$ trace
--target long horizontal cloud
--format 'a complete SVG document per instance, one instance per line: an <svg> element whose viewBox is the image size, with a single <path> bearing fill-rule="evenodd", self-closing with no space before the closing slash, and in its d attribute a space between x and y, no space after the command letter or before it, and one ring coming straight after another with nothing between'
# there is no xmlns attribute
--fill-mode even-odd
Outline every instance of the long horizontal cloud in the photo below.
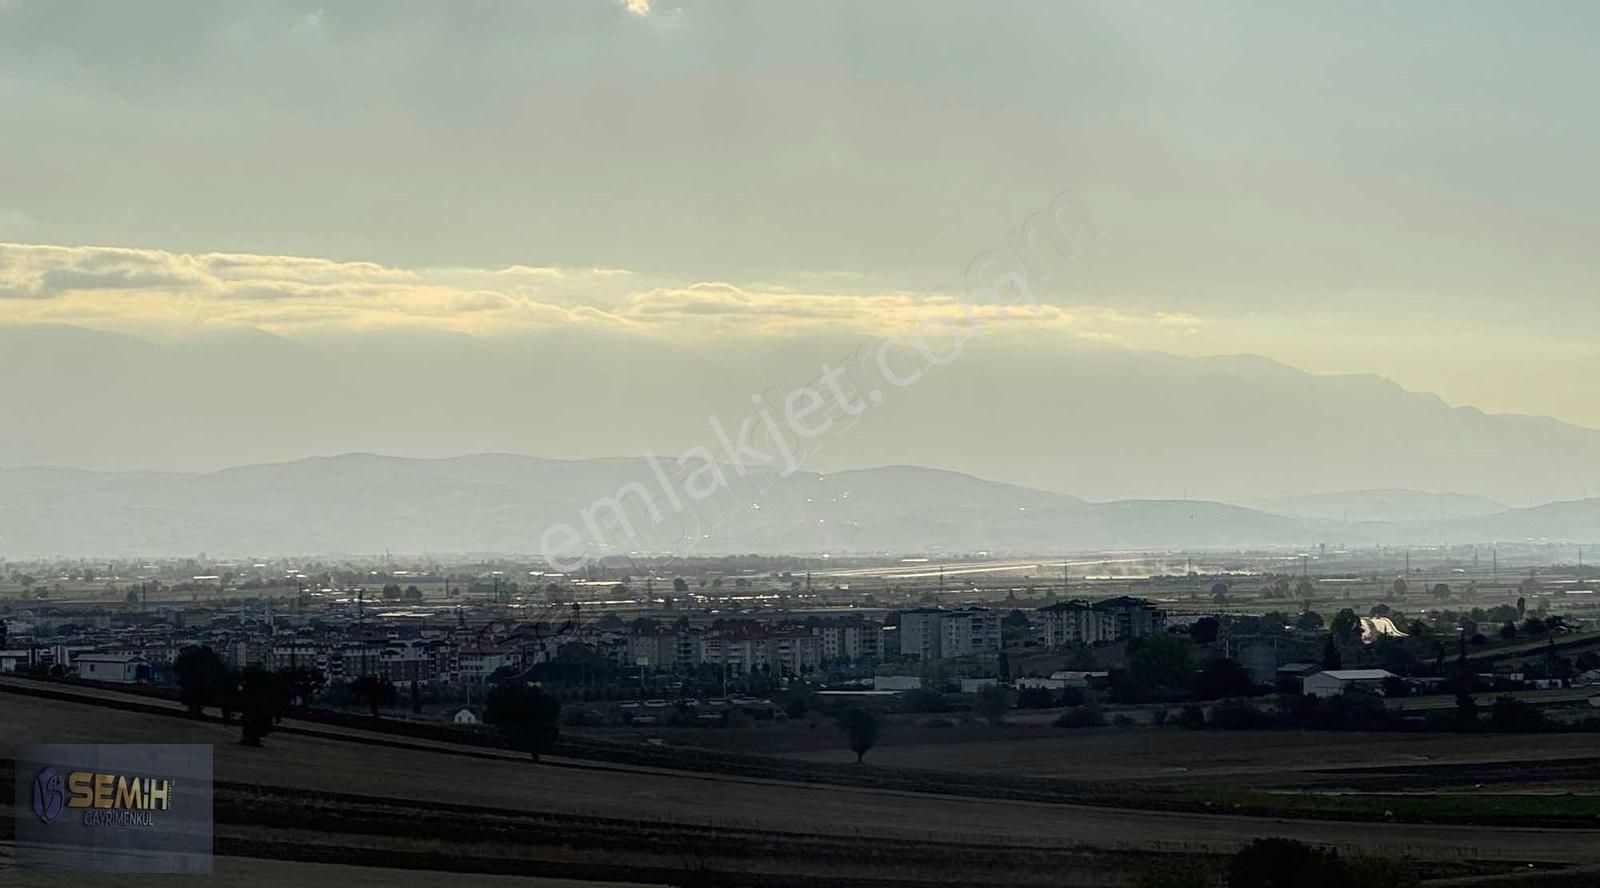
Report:
<svg viewBox="0 0 1600 888"><path fill-rule="evenodd" d="M584 327L683 337L733 332L760 335L835 329L873 334L901 331L923 322L952 322L974 317L984 322L1108 339L1130 329L1171 327L1176 317L1191 328L1200 321L1183 315L1132 316L1097 308L965 306L949 295L873 289L858 280L853 292L800 292L774 284L745 286L722 282L686 282L653 278L622 269L515 266L496 268L408 268L307 257L220 253L191 254L151 249L116 247L0 244L0 323L49 322L118 329L173 325L259 328L282 334L412 328L486 335L516 331Z"/></svg>

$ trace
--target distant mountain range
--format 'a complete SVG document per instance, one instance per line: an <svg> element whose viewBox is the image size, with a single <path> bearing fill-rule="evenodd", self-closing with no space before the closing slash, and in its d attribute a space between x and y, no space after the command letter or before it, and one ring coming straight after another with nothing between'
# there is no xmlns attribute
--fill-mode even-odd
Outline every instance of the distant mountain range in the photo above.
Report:
<svg viewBox="0 0 1600 888"><path fill-rule="evenodd" d="M728 337L712 353L645 336L619 341L576 334L475 337L377 332L352 339L288 339L256 331L206 332L174 342L67 327L0 327L1 466L52 465L191 471L355 451L431 458L474 451L590 456L681 453L691 446L717 447L708 416L736 427L760 391L775 405L789 388L816 378L820 359L857 366L861 342L799 338L757 343ZM1502 503L1521 506L1588 496L1600 488L1600 432L1540 417L1484 414L1370 375L1315 376L1257 356L1194 358L1097 345L1067 336L1047 346L1005 340L1001 330L990 340L968 342L958 361L930 369L913 385L896 388L862 377L859 386L883 385L884 400L826 436L805 468L826 471L887 464L938 466L984 478L1093 499L1205 499L1241 504L1309 519L1401 521L1480 517ZM1464 498L1340 494L1335 492L1395 489L1454 492Z"/></svg>
<svg viewBox="0 0 1600 888"><path fill-rule="evenodd" d="M1272 498L1244 503L1249 506L1277 514L1294 517L1345 522L1407 522L1488 516L1507 511L1506 505L1488 497L1445 493L1441 494L1402 489L1386 489L1343 492Z"/></svg>
<svg viewBox="0 0 1600 888"><path fill-rule="evenodd" d="M1481 498L1387 490L1281 500L1274 511L1205 501L1141 500L1098 502L927 468L898 466L832 473L753 473L742 480L728 467L729 485L693 505L678 483L669 496L654 468L643 459L556 460L494 454L431 460L354 454L201 473L103 473L61 468L0 468L0 557L186 555L204 552L211 556L486 552L540 554L545 529L564 524L590 539L585 514L594 515L611 553L639 550L713 553L991 553L1039 554L1116 549L1229 549L1249 547L1505 541L1536 539L1587 542L1600 541L1600 499L1557 503L1529 509L1498 508ZM617 499L637 535L629 539L603 501Z"/></svg>

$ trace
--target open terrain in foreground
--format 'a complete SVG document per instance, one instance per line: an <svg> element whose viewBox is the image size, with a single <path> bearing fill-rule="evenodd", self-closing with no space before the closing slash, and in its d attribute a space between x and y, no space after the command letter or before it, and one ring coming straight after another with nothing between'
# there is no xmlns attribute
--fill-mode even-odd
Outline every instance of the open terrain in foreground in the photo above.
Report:
<svg viewBox="0 0 1600 888"><path fill-rule="evenodd" d="M2 694L0 757L32 742L175 742L216 744L218 853L228 855L467 872L693 884L698 873L719 872L761 884L1061 884L1121 884L1129 870L1158 856L1229 853L1254 837L1282 836L1372 855L1416 858L1445 873L1482 871L1489 863L1600 864L1600 830L1315 820L1118 809L750 779L562 759L536 765L507 754L441 743L396 748L372 744L357 730L344 737L274 733L263 750L238 747L236 728L79 702ZM1083 758L1087 769L1114 753L1109 745ZM1086 749L1117 742L1084 735ZM976 762L998 747L966 750ZM1233 735L1238 750L1258 735ZM1073 749L1064 738L1056 748L1069 760Z"/></svg>

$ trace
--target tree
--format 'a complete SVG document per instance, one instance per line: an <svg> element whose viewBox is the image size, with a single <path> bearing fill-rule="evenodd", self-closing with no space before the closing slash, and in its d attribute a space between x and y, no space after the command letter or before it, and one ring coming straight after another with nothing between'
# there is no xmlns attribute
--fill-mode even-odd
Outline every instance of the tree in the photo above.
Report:
<svg viewBox="0 0 1600 888"><path fill-rule="evenodd" d="M683 577L678 577L673 580L673 589L675 594L686 594L689 590L689 585Z"/></svg>
<svg viewBox="0 0 1600 888"><path fill-rule="evenodd" d="M364 675L353 681L350 688L352 696L367 703L372 718L378 718L380 705L391 705L396 697L396 691L392 682L375 675Z"/></svg>
<svg viewBox="0 0 1600 888"><path fill-rule="evenodd" d="M1305 600L1309 600L1315 597L1317 589L1314 583L1308 579L1302 579L1295 585L1295 597Z"/></svg>
<svg viewBox="0 0 1600 888"><path fill-rule="evenodd" d="M174 662L174 676L180 688L180 699L192 716L200 716L205 706L219 703L227 668L220 657L208 646L187 646L180 651Z"/></svg>
<svg viewBox="0 0 1600 888"><path fill-rule="evenodd" d="M1441 600L1447 600L1451 595L1451 590L1448 584L1440 582L1434 585L1430 591L1433 596Z"/></svg>
<svg viewBox="0 0 1600 888"><path fill-rule="evenodd" d="M239 706L241 730L241 746L261 747L261 739L272 732L285 707L288 692L280 676L257 666L249 666L240 673L239 692Z"/></svg>
<svg viewBox="0 0 1600 888"><path fill-rule="evenodd" d="M1328 626L1332 636L1342 643L1352 643L1357 639L1361 630L1361 621L1351 608L1340 609Z"/></svg>
<svg viewBox="0 0 1600 888"><path fill-rule="evenodd" d="M1404 679L1397 675L1389 675L1382 682L1383 695L1387 698L1400 698L1408 696L1410 692L1410 686Z"/></svg>
<svg viewBox="0 0 1600 888"><path fill-rule="evenodd" d="M1316 631L1322 629L1324 625L1324 621L1320 614L1314 611L1307 610L1301 613L1296 619L1294 624L1296 628L1302 631Z"/></svg>
<svg viewBox="0 0 1600 888"><path fill-rule="evenodd" d="M1210 590L1213 603L1221 604L1225 603L1229 597L1230 589L1228 585L1224 582L1218 582L1213 584Z"/></svg>
<svg viewBox="0 0 1600 888"><path fill-rule="evenodd" d="M1408 591L1408 585L1405 579L1401 578L1397 578L1392 585L1391 590L1396 599L1403 599Z"/></svg>
<svg viewBox="0 0 1600 888"><path fill-rule="evenodd" d="M382 596L385 601L394 601L399 600L402 596L402 592L401 587L397 584L386 584L382 590Z"/></svg>
<svg viewBox="0 0 1600 888"><path fill-rule="evenodd" d="M1343 668L1342 655L1331 633L1326 637L1321 660L1321 665L1324 670L1338 670Z"/></svg>
<svg viewBox="0 0 1600 888"><path fill-rule="evenodd" d="M514 749L527 752L533 761L539 761L541 753L551 747L559 737L561 703L537 686L517 682L505 682L495 686L487 698L484 720L495 727Z"/></svg>
<svg viewBox="0 0 1600 888"><path fill-rule="evenodd" d="M1393 614L1393 610L1388 604L1380 602L1372 606L1369 611L1369 616L1376 617L1388 617Z"/></svg>
<svg viewBox="0 0 1600 888"><path fill-rule="evenodd" d="M1455 714L1456 730L1461 731L1471 731L1476 725L1478 707L1472 695L1463 689L1456 694Z"/></svg>
<svg viewBox="0 0 1600 888"><path fill-rule="evenodd" d="M242 674L236 670L228 669L224 671L218 691L218 703L223 724L231 724L235 713L240 711L242 705L241 692Z"/></svg>
<svg viewBox="0 0 1600 888"><path fill-rule="evenodd" d="M1003 722L1013 703L1013 696L1010 690L999 684L993 684L980 689L977 695L975 708L982 717L993 725L998 725Z"/></svg>
<svg viewBox="0 0 1600 888"><path fill-rule="evenodd" d="M1503 640L1511 640L1515 638L1518 632L1516 624L1512 621L1507 620L1500 630L1500 635Z"/></svg>
<svg viewBox="0 0 1600 888"><path fill-rule="evenodd" d="M1220 624L1216 617L1202 617L1190 625L1189 630L1190 637L1197 645L1209 645L1215 642L1219 633Z"/></svg>
<svg viewBox="0 0 1600 888"><path fill-rule="evenodd" d="M880 720L876 714L859 707L852 706L844 709L837 715L837 722L841 729L845 731L850 749L857 755L857 764L863 764L865 754L875 746L881 730Z"/></svg>
<svg viewBox="0 0 1600 888"><path fill-rule="evenodd" d="M1186 687L1193 671L1190 656L1192 644L1188 638L1168 633L1157 633L1144 639L1128 653L1129 673L1146 688L1167 688Z"/></svg>
<svg viewBox="0 0 1600 888"><path fill-rule="evenodd" d="M326 677L321 670L303 667L279 671L279 675L290 697L290 703L303 706L310 705L326 683Z"/></svg>
<svg viewBox="0 0 1600 888"><path fill-rule="evenodd" d="M1205 700L1213 700L1231 697L1243 697L1248 695L1255 689L1248 673L1242 665L1233 659L1219 657L1207 661L1195 679L1194 692L1196 697Z"/></svg>
<svg viewBox="0 0 1600 888"><path fill-rule="evenodd" d="M424 600L424 596L421 590L415 585L409 585L403 593L404 600L411 603L419 603Z"/></svg>

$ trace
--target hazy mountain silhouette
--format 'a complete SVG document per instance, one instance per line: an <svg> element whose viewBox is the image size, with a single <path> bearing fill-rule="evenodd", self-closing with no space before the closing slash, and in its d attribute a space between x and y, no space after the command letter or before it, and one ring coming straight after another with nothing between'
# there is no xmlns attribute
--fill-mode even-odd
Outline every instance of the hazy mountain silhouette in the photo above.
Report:
<svg viewBox="0 0 1600 888"><path fill-rule="evenodd" d="M1278 514L1294 517L1338 521L1422 521L1485 516L1507 511L1506 505L1487 497L1447 493L1431 493L1415 490L1389 489L1354 491L1273 498L1244 503L1251 507Z"/></svg>
<svg viewBox="0 0 1600 888"><path fill-rule="evenodd" d="M585 511L598 515L608 553L644 550L663 552L871 553L978 552L1032 554L1119 549L1229 548L1456 541L1543 539L1600 540L1600 499L1442 521L1350 522L1296 518L1214 502L1134 500L1099 503L939 470L899 466L827 474L759 472L731 481L717 496L677 510L644 459L555 460L492 454L433 460L354 454L204 473L101 473L59 468L0 469L0 556L235 555L501 552L539 554L545 528L566 523L587 536ZM638 535L629 539L597 501L611 496L621 501ZM639 492L647 490L661 517L652 516Z"/></svg>
<svg viewBox="0 0 1600 888"><path fill-rule="evenodd" d="M816 376L821 355L836 363L864 353L858 340L803 338L744 343L734 336L712 353L646 337L571 333L490 338L374 332L363 337L291 340L263 333L197 334L191 341L159 342L68 327L0 328L0 414L16 422L0 440L0 465L67 465L106 469L211 470L233 465L291 460L316 453L377 452L423 458L492 451L576 456L678 454L692 446L719 448L708 418L736 427L759 392L771 403ZM1188 358L1095 345L1064 337L1056 349L1031 348L997 338L969 342L958 362L928 370L914 386L887 388L883 402L826 437L805 468L823 471L891 464L938 466L998 481L1094 499L1205 499L1246 504L1310 494L1393 489L1446 491L1525 506L1586 496L1600 455L1600 432L1538 417L1489 415L1370 376L1317 376L1257 357ZM1352 509L1352 517L1460 517L1488 504L1438 501ZM1338 499L1274 507L1305 518L1343 519Z"/></svg>

